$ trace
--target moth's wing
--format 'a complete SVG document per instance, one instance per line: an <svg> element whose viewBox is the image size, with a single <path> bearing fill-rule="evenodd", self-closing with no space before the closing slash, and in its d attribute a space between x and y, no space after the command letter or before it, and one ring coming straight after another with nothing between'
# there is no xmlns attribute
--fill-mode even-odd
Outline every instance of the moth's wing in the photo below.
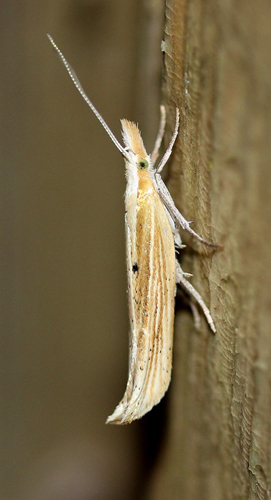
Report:
<svg viewBox="0 0 271 500"><path fill-rule="evenodd" d="M145 191L134 200L128 207L126 218L128 287L131 330L130 341L129 373L127 387L123 398L107 422L121 424L128 423L141 417L160 401L168 388L171 376L174 315L174 306L176 271L174 241L171 227L167 215L158 195L154 189L150 189L146 197Z"/></svg>

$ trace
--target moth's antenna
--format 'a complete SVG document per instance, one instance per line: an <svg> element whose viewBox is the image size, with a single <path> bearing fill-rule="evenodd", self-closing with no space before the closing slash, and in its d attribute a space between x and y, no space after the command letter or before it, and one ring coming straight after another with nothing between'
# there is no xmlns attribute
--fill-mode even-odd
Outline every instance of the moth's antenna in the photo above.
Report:
<svg viewBox="0 0 271 500"><path fill-rule="evenodd" d="M52 45L58 54L70 77L75 86L88 105L91 109L102 125L115 145L126 159L129 159L126 151L114 135L102 117L90 100L86 94L79 81L74 71L58 47L51 36L48 33L47 35Z"/></svg>

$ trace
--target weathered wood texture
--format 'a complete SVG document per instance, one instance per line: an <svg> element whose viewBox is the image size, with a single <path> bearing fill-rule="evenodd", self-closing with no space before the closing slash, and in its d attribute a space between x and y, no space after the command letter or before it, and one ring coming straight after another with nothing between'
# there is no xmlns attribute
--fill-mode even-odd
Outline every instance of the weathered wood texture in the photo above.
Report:
<svg viewBox="0 0 271 500"><path fill-rule="evenodd" d="M193 220L195 230L204 236L224 245L223 249L213 253L185 237L185 241L192 244L194 252L184 252L183 268L194 273L192 281L209 305L217 327L217 335L213 336L202 318L200 333L196 334L190 314L176 315L175 354L168 431L165 447L153 478L148 498L155 500L181 500L268 499L270 494L271 414L271 303L270 299L271 269L270 263L271 231L270 163L271 159L271 2L265 1L168 0L166 7L165 48L165 101L180 107L181 115L180 133L169 175L169 186L175 200L186 217Z"/></svg>

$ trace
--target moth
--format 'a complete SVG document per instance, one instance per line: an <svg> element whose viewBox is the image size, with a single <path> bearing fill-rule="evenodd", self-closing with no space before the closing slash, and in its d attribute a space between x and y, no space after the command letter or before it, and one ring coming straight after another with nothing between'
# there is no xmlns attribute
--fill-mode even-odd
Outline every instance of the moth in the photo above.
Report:
<svg viewBox="0 0 271 500"><path fill-rule="evenodd" d="M125 119L121 120L124 148L119 142L85 93L75 73L50 35L47 36L57 52L74 84L102 125L124 158L127 183L125 196L126 259L127 265L130 329L129 375L125 393L112 415L108 417L107 423L126 424L140 418L158 404L168 388L171 376L174 320L174 312L176 285L180 284L189 295L201 308L212 331L216 331L210 312L200 295L187 279L191 276L183 271L176 257L176 251L183 248L179 232L180 228L186 230L202 243L211 246L217 246L206 241L191 228L190 224L177 209L171 196L161 177L161 173L170 156L178 134L179 124L179 110L176 109L175 127L170 143L157 168L154 167L165 130L166 119L165 108L161 106L161 121L153 152L149 155L146 151L138 126L134 123Z"/></svg>

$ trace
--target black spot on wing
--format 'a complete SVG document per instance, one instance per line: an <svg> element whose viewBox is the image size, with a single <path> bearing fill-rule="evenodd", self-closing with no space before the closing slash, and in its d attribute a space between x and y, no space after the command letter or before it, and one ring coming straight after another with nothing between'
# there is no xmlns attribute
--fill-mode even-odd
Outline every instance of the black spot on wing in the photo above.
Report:
<svg viewBox="0 0 271 500"><path fill-rule="evenodd" d="M139 271L139 268L137 263L135 262L132 267L132 271L135 273Z"/></svg>

